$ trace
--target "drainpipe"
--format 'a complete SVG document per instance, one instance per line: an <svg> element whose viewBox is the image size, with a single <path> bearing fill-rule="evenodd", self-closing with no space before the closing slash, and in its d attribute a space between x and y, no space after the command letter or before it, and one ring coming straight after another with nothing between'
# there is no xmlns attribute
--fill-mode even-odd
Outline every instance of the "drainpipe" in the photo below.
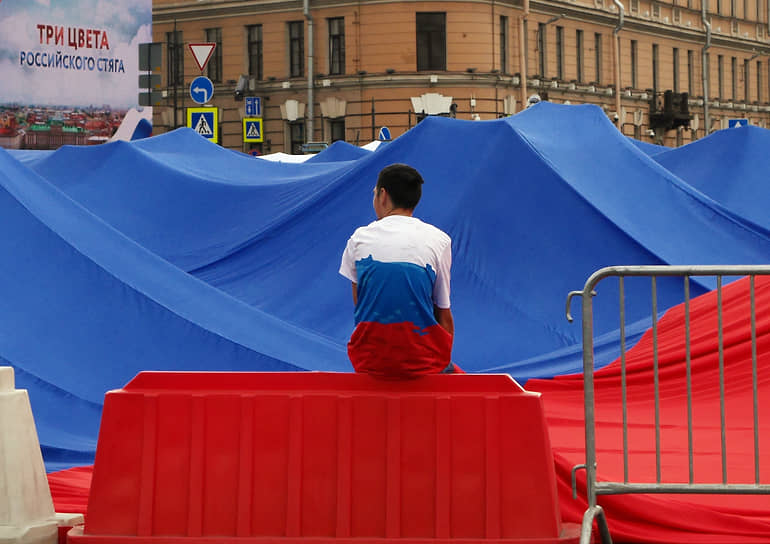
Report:
<svg viewBox="0 0 770 544"><path fill-rule="evenodd" d="M707 19L707 14L708 0L702 0L701 4L702 10L702 22L706 30L706 41L702 49L702 77L703 87L704 115L705 133L707 136L710 132L709 99L708 88L708 77L707 52L711 45L711 25Z"/></svg>
<svg viewBox="0 0 770 544"><path fill-rule="evenodd" d="M523 0L523 13L519 20L519 29L520 45L519 49L520 53L520 65L521 69L520 80L520 88L522 109L526 106L528 97L527 96L527 80L526 43L526 24L530 11L530 7L529 0Z"/></svg>
<svg viewBox="0 0 770 544"><path fill-rule="evenodd" d="M308 25L308 47L307 78L308 82L307 99L307 110L306 142L310 142L313 140L314 102L314 67L313 63L314 55L313 20L310 11L309 0L303 0L303 12Z"/></svg>
<svg viewBox="0 0 770 544"><path fill-rule="evenodd" d="M615 97L617 121L616 121L618 129L622 131L621 106L621 76L620 69L621 65L620 52L620 42L619 33L623 27L624 23L624 5L618 0L614 0L614 4L618 7L619 13L618 23L613 32L614 60L615 90Z"/></svg>

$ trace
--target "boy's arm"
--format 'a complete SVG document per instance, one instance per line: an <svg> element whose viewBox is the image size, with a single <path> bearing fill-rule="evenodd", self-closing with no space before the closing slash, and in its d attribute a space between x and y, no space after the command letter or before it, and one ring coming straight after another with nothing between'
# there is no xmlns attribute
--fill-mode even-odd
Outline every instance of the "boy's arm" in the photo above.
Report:
<svg viewBox="0 0 770 544"><path fill-rule="evenodd" d="M357 304L357 284L356 282L352 282L352 294L354 305L355 307Z"/></svg>
<svg viewBox="0 0 770 544"><path fill-rule="evenodd" d="M454 326L453 317L451 312L451 308L440 308L434 305L434 315L438 324L444 328L448 332L454 337Z"/></svg>

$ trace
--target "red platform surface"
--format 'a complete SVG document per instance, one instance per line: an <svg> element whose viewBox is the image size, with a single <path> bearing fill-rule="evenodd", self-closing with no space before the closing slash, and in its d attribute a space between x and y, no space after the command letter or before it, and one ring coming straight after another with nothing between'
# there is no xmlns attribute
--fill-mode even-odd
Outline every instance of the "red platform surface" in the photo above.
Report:
<svg viewBox="0 0 770 544"><path fill-rule="evenodd" d="M85 525L69 533L71 543L110 542L276 541L285 542L418 542L577 542L577 527L561 524L552 454L539 394L525 392L507 375L435 375L408 381L382 381L363 375L323 373L142 373L123 388L106 395Z"/></svg>

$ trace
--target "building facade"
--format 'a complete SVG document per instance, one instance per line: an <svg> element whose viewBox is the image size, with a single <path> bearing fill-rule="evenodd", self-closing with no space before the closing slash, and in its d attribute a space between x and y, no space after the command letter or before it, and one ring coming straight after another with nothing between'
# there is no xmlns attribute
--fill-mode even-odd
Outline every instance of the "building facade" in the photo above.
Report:
<svg viewBox="0 0 770 544"><path fill-rule="evenodd" d="M155 133L185 125L185 108L195 106L188 93L191 80L205 74L215 83L211 105L218 107L220 144L243 151L298 153L303 142L343 140L360 146L376 138L380 127L387 126L395 139L426 115L445 115L465 119L493 119L520 111L534 92L553 102L598 104L626 135L671 146L684 144L728 125L730 119L748 119L752 125L770 125L770 0L473 0L459 1L341 0L153 0L153 40L163 43L162 102L155 110ZM263 144L243 142L244 95L262 98ZM206 69L201 73L188 48L190 43L217 43ZM689 122L660 122L669 105L663 99L665 90L673 93L675 110L686 112Z"/></svg>

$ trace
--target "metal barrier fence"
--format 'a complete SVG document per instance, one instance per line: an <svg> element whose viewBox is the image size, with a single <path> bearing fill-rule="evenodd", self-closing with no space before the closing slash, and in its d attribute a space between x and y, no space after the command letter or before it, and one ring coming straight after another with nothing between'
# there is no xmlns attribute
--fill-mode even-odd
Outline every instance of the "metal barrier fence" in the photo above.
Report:
<svg viewBox="0 0 770 544"><path fill-rule="evenodd" d="M567 299L567 320L572 321L570 306L573 296L582 297L582 321L586 462L572 469L573 494L576 498L576 470L586 470L586 489L588 508L583 516L580 544L590 544L594 521L596 521L601 541L606 544L612 542L605 514L601 506L597 504L597 496L634 493L677 494L770 494L770 484L760 484L760 466L757 379L757 354L755 276L770 276L770 266L618 266L599 269L587 279L583 290L570 292ZM725 394L722 281L724 276L749 276L753 406L754 484L729 483L727 476ZM721 449L722 483L694 483L693 466L693 394L691 380L690 291L691 277L716 277L717 306ZM661 481L661 424L659 381L657 283L659 277L683 277L685 328L685 359L686 363L689 481L685 483L665 483ZM654 427L655 439L656 483L636 483L629 481L628 416L626 362L625 311L625 290L624 279L630 277L650 277L651 301L655 419ZM595 417L593 323L593 297L597 295L595 288L600 281L609 277L617 277L619 294L621 386L624 482L597 481L596 421Z"/></svg>

